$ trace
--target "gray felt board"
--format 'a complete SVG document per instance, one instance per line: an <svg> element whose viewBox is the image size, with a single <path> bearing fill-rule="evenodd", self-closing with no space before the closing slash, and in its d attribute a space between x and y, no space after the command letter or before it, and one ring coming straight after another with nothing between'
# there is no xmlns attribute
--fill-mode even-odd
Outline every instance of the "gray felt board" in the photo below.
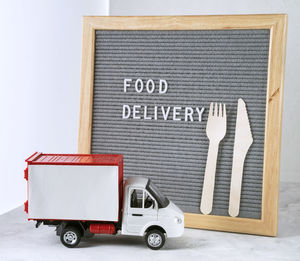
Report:
<svg viewBox="0 0 300 261"><path fill-rule="evenodd" d="M166 196L173 201L185 212L200 213L199 209L208 148L208 139L206 135L206 126L210 102L221 102L227 104L227 133L220 145L217 165L212 215L228 216L228 208L237 104L238 98L243 98L246 103L254 141L245 160L239 217L261 219L261 211L266 101L269 45L270 35L269 30L219 30L151 31L97 30L95 42L94 91L93 101L92 138L91 153L115 153L124 155L124 176L143 176L151 178ZM202 120L184 121L184 116L180 115L182 121L173 121L171 112L166 121L163 119L162 112L158 110L158 120L132 119L134 118L122 119L123 105L147 105L149 115L154 115L154 106L187 107L205 107ZM160 95L156 89L151 95L144 90L139 94L134 90L134 83L137 78L142 78L145 86L147 79L152 79L158 89L159 79L165 79L168 84L168 92ZM124 78L131 78L132 82L126 93L122 90Z"/></svg>

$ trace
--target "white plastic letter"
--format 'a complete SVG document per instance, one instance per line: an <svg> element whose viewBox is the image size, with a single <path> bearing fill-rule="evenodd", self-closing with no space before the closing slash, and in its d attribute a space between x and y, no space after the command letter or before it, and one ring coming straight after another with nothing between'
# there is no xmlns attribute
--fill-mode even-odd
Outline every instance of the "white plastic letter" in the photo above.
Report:
<svg viewBox="0 0 300 261"><path fill-rule="evenodd" d="M159 93L162 94L166 93L168 88L168 84L166 80L162 79L160 79L159 82Z"/></svg>
<svg viewBox="0 0 300 261"><path fill-rule="evenodd" d="M124 90L125 94L127 91L127 87L131 86L130 85L130 82L133 80L128 78L126 79L124 79Z"/></svg>
<svg viewBox="0 0 300 261"><path fill-rule="evenodd" d="M147 106L144 106L144 119L147 120L151 120L152 119L151 116L147 116Z"/></svg>
<svg viewBox="0 0 300 261"><path fill-rule="evenodd" d="M185 121L188 121L188 117L192 123L193 121L193 108L189 107L186 107L185 110Z"/></svg>
<svg viewBox="0 0 300 261"><path fill-rule="evenodd" d="M154 106L154 120L157 120L157 106Z"/></svg>
<svg viewBox="0 0 300 261"><path fill-rule="evenodd" d="M149 79L146 84L146 88L148 93L153 93L154 89L155 89L155 85L153 80L151 79ZM151 84L152 87L150 87Z"/></svg>
<svg viewBox="0 0 300 261"><path fill-rule="evenodd" d="M181 119L176 117L177 116L181 113L177 110L181 110L181 107L174 107L173 110L173 120L176 121L181 121Z"/></svg>
<svg viewBox="0 0 300 261"><path fill-rule="evenodd" d="M198 107L196 107L196 110L198 114L199 118L199 122L203 121L202 120L202 115L205 109L203 106L200 111Z"/></svg>
<svg viewBox="0 0 300 261"><path fill-rule="evenodd" d="M137 79L135 83L135 88L136 92L141 93L143 90L143 86L144 88L142 79Z"/></svg>
<svg viewBox="0 0 300 261"><path fill-rule="evenodd" d="M165 112L164 106L161 106L161 108L164 120L167 120L170 110L170 107L167 107L167 109Z"/></svg>
<svg viewBox="0 0 300 261"><path fill-rule="evenodd" d="M135 115L141 112L138 110L142 107L139 105L134 105L133 108L133 119L140 119L140 116Z"/></svg>
<svg viewBox="0 0 300 261"><path fill-rule="evenodd" d="M122 118L124 119L128 119L130 117L131 111L130 106L128 105L123 105L123 109Z"/></svg>

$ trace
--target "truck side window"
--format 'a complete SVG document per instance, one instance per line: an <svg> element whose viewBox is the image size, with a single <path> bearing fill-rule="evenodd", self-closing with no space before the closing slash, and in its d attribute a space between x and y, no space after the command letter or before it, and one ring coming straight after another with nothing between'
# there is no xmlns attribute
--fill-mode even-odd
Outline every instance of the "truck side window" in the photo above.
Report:
<svg viewBox="0 0 300 261"><path fill-rule="evenodd" d="M146 191L143 193L145 193L144 198L144 208L148 208L152 207L154 203L152 199Z"/></svg>
<svg viewBox="0 0 300 261"><path fill-rule="evenodd" d="M139 189L136 189L132 190L131 194L130 203L130 207L135 208L142 208L143 206L143 190Z"/></svg>

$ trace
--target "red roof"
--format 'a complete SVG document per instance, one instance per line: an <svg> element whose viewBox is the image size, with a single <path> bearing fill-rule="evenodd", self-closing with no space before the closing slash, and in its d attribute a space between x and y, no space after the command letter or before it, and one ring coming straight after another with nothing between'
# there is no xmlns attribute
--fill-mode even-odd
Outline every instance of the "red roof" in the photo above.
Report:
<svg viewBox="0 0 300 261"><path fill-rule="evenodd" d="M124 156L117 154L45 154L36 152L25 160L29 164L42 165L40 164L57 165L117 165L122 162Z"/></svg>

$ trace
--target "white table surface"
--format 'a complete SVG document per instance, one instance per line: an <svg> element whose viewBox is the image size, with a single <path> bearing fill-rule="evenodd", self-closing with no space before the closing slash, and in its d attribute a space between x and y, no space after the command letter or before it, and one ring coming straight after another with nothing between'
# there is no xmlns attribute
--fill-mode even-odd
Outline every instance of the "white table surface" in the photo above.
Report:
<svg viewBox="0 0 300 261"><path fill-rule="evenodd" d="M128 260L132 261L137 260L185 260L256 260L300 260L300 184L283 183L280 190L279 223L279 229L278 236L273 238L269 237L248 235L192 229L185 229L184 235L180 238L168 239L165 245L161 250L155 251L148 249L144 243L142 238L136 237L122 236L98 235L93 238L82 240L79 248L69 249L63 246L53 230L56 228L41 225L37 230L35 227L35 222L28 222L22 206L0 216L0 260L40 260L101 260L110 261L121 260L123 261Z"/></svg>

